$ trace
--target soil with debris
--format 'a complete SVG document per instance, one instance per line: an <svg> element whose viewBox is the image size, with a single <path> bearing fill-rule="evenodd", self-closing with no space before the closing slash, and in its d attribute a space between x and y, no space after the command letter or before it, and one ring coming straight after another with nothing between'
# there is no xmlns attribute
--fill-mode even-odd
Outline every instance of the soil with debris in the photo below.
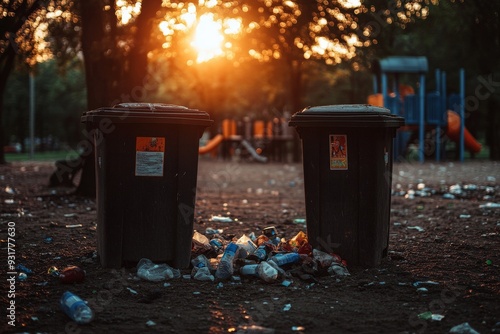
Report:
<svg viewBox="0 0 500 334"><path fill-rule="evenodd" d="M447 333L454 327L466 323L479 333L500 332L500 166L499 162L478 161L462 163L394 163L389 254L376 269L347 266L351 276L312 275L292 276L287 287L281 281L267 283L255 277L241 277L241 281L199 281L182 277L160 282L151 282L137 278L135 268L103 269L96 254L97 217L95 200L74 196L71 188L48 188L49 175L54 171L54 163L14 163L0 167L0 194L1 206L0 225L3 268L1 297L3 317L2 332L23 333L364 333ZM296 164L222 162L200 157L194 229L202 233L208 228L221 229L225 238L254 234L258 236L264 227L275 226L280 237L289 239L307 228L300 219L305 217L302 165ZM59 299L67 289L88 301L95 314L94 321L85 325L77 325L60 310ZM74 264L85 270L87 278L81 283L65 284L47 271L53 266L61 269ZM9 259L16 265L22 264L31 271L24 280L6 281L10 276ZM212 216L232 217L232 222L212 221ZM191 270L185 269L181 273L188 276Z"/></svg>

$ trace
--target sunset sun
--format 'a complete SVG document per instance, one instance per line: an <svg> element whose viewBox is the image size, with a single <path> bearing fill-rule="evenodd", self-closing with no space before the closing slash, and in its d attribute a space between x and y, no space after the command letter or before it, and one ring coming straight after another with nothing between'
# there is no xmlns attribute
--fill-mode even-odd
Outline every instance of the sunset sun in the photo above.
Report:
<svg viewBox="0 0 500 334"><path fill-rule="evenodd" d="M198 55L197 60L198 63L204 62L223 54L223 50L224 36L222 30L222 23L213 20L213 14L206 14L201 16L195 30L193 42L191 42L191 46L195 49Z"/></svg>

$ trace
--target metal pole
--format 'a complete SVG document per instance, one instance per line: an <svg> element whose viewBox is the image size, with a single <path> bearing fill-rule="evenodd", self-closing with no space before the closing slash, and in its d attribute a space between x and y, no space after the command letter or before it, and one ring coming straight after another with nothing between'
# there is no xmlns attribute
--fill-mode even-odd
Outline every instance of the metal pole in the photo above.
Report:
<svg viewBox="0 0 500 334"><path fill-rule="evenodd" d="M465 71L462 67L460 70L460 122L460 143L459 141L460 149L460 161L463 162L464 160L464 148L465 150L464 143L465 117L464 113L465 95Z"/></svg>
<svg viewBox="0 0 500 334"><path fill-rule="evenodd" d="M425 126L425 75L421 74L420 76L419 99L420 101L419 106L420 110L419 121L419 159L420 163L424 163L425 140L425 132L424 134Z"/></svg>
<svg viewBox="0 0 500 334"><path fill-rule="evenodd" d="M30 159L34 159L35 136L34 138L35 118L35 80L34 75L31 71L29 77L29 89L30 93L29 108L29 121L30 143Z"/></svg>

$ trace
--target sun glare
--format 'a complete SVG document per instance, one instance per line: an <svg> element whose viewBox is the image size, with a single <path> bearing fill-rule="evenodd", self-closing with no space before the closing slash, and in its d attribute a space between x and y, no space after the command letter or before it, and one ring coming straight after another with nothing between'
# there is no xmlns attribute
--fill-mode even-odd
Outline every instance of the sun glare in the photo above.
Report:
<svg viewBox="0 0 500 334"><path fill-rule="evenodd" d="M222 23L213 20L213 14L209 14L201 16L196 27L194 38L191 44L196 50L198 54L197 61L199 63L207 61L223 54L222 45L223 47L224 37L222 33Z"/></svg>

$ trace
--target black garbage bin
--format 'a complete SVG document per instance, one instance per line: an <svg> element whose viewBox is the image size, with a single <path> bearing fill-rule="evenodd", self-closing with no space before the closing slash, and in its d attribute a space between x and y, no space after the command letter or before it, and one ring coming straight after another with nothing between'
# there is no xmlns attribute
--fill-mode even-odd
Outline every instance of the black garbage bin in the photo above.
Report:
<svg viewBox="0 0 500 334"><path fill-rule="evenodd" d="M103 267L118 268L129 263L136 263L142 258L147 258L153 261L166 262L177 268L187 268L190 262L197 176L199 140L207 126L213 122L206 112L175 105L142 103L127 103L108 108L101 108L83 113L82 120L92 132L94 140L97 195L97 218L98 254Z"/></svg>
<svg viewBox="0 0 500 334"><path fill-rule="evenodd" d="M392 115L388 109L366 105L331 105L307 108L292 116L289 125L295 127L302 140L304 180L308 240L313 247L338 254L350 264L368 267L377 266L387 254L389 231L389 222L393 158L393 140L397 128L404 124L404 118Z"/></svg>

